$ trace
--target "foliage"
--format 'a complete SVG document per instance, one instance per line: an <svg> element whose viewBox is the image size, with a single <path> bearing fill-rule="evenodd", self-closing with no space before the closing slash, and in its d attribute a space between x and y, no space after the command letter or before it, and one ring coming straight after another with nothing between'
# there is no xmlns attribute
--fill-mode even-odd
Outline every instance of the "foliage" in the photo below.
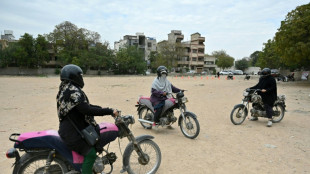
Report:
<svg viewBox="0 0 310 174"><path fill-rule="evenodd" d="M256 64L259 58L259 53L260 55L261 51L257 51L253 52L250 56L249 65L252 66L256 66Z"/></svg>
<svg viewBox="0 0 310 174"><path fill-rule="evenodd" d="M280 67L281 65L281 60L279 55L277 54L276 49L276 44L274 40L268 40L268 42L266 43L264 43L264 47L261 53L259 53L259 57L257 62L257 66L258 66L263 69L263 68L267 67L269 68L276 69Z"/></svg>
<svg viewBox="0 0 310 174"><path fill-rule="evenodd" d="M249 61L245 58L242 59L237 61L236 60L235 65L236 69L242 70L243 71L249 67Z"/></svg>
<svg viewBox="0 0 310 174"><path fill-rule="evenodd" d="M212 52L212 56L216 57L217 58L216 63L217 66L223 69L228 68L232 66L233 66L234 62L234 58L230 56L225 52L227 51L221 50L220 51L216 51Z"/></svg>
<svg viewBox="0 0 310 174"><path fill-rule="evenodd" d="M276 34L275 39L276 44L275 48L282 60L284 64L291 67L304 68L310 68L310 3L300 6L299 6L294 10L288 13L284 21L281 22L281 26Z"/></svg>
<svg viewBox="0 0 310 174"><path fill-rule="evenodd" d="M116 57L115 62L117 70L115 72L118 74L144 74L147 68L146 63L143 57L144 53L139 49L138 50L136 46L128 46L124 48L122 48L116 53Z"/></svg>
<svg viewBox="0 0 310 174"><path fill-rule="evenodd" d="M166 41L164 41L158 45L158 51L159 53L155 56L157 56L153 63L156 64L151 66L154 68L154 66L159 67L157 66L163 65L170 69L174 67L177 67L177 61L183 57L184 55L184 48L181 43L170 43ZM150 63L152 64L152 62Z"/></svg>

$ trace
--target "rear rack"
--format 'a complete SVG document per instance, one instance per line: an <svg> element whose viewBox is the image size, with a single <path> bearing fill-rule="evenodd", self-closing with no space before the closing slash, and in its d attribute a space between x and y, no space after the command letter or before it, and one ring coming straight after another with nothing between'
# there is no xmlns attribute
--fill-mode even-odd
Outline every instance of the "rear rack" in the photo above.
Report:
<svg viewBox="0 0 310 174"><path fill-rule="evenodd" d="M21 143L21 142L17 140L18 136L20 136L20 134L18 133L14 133L10 135L9 140L14 142Z"/></svg>

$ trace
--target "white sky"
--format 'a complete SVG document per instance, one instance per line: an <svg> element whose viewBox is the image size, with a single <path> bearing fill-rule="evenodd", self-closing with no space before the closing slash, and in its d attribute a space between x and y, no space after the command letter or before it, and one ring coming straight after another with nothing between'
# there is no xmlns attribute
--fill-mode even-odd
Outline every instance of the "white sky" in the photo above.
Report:
<svg viewBox="0 0 310 174"><path fill-rule="evenodd" d="M261 51L264 43L273 38L277 30L287 14L298 6L310 3L307 0L217 0L151 0L72 0L0 0L0 30L3 34L4 30L13 30L13 34L17 40L25 33L29 33L35 37L39 34L43 35L52 32L57 25L65 21L69 21L78 27L97 32L101 35L102 42L108 41L113 49L114 42L120 40L125 35L135 35L136 32L143 32L148 37L155 37L157 41L166 40L171 30L181 30L184 35L184 41L188 41L192 33L199 32L205 39L205 53L211 54L213 51L224 50L231 56L237 59L248 57L255 51Z"/></svg>

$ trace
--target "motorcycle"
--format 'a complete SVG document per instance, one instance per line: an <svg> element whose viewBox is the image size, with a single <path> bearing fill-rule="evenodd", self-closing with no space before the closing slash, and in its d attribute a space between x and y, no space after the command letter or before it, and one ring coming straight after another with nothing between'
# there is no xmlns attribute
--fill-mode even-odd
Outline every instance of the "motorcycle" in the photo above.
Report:
<svg viewBox="0 0 310 174"><path fill-rule="evenodd" d="M251 76L247 74L246 75L244 79L245 80L249 80Z"/></svg>
<svg viewBox="0 0 310 174"><path fill-rule="evenodd" d="M41 174L45 173L52 174L76 174L80 173L84 157L77 153L68 149L59 136L57 130L47 130L45 131L22 133L23 134L15 133L10 135L9 140L15 142L14 147L8 150L6 154L7 158L15 158L13 174L24 174L28 173ZM121 173L126 172L130 174L139 173L143 174L148 173L155 174L161 164L161 151L157 144L151 140L155 137L148 135L144 135L136 137L135 138L128 126L135 123L134 117L130 115L125 116L119 116L115 117L115 124L109 123L100 123L99 125L101 134L107 131L118 131L118 137L121 138L127 137L130 143L127 145L123 155L123 167ZM116 154L108 151L109 145L107 149L102 146L102 150L105 154L99 152L99 153L93 166L93 173L112 173L113 169L113 164L117 158ZM110 171L104 172L106 165L110 165ZM25 151L21 157L19 152Z"/></svg>
<svg viewBox="0 0 310 174"><path fill-rule="evenodd" d="M233 77L232 73L231 75L230 73L228 76L227 74L227 80L234 80Z"/></svg>
<svg viewBox="0 0 310 174"><path fill-rule="evenodd" d="M243 94L244 98L242 104L239 104L235 105L230 115L231 122L236 125L239 125L243 123L248 114L249 106L250 103L252 103L252 108L250 111L252 117L263 117L267 118L266 113L262 99L258 92L262 90L259 89L250 89L243 92ZM279 122L283 119L286 106L285 103L285 99L286 99L285 95L278 95L273 107L273 115L272 120L275 124Z"/></svg>
<svg viewBox="0 0 310 174"><path fill-rule="evenodd" d="M280 76L276 78L278 79L276 80L286 82L291 81L295 81L294 74L293 72L292 74L286 75L288 76L278 75Z"/></svg>
<svg viewBox="0 0 310 174"><path fill-rule="evenodd" d="M183 95L185 94L181 91L175 95L171 93L167 94L173 96L166 100L159 120L160 120L159 125L163 126L167 126L171 125L178 120L178 124L184 136L188 138L193 139L197 137L200 131L200 126L197 117L194 113L188 111L185 104L189 100ZM139 97L136 107L138 112L139 118L138 120L145 129L151 129L154 122L154 114L155 112L149 97ZM180 112L179 121L174 115L174 110L179 108Z"/></svg>

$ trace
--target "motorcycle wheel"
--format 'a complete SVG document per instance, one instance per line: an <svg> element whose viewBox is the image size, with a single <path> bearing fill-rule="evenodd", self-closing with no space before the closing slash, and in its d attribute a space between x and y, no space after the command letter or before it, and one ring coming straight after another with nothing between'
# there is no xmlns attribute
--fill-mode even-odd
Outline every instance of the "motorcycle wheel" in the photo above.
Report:
<svg viewBox="0 0 310 174"><path fill-rule="evenodd" d="M280 115L278 116L273 116L272 118L274 123L277 123L281 121L284 117L284 111L285 111L282 105L276 105L273 107L273 111L280 112Z"/></svg>
<svg viewBox="0 0 310 174"><path fill-rule="evenodd" d="M180 122L180 127L181 131L185 137L192 139L196 138L199 134L200 130L200 126L198 120L197 121L196 117L189 113L184 113L185 121L184 123L183 118L184 117L180 117L179 124Z"/></svg>
<svg viewBox="0 0 310 174"><path fill-rule="evenodd" d="M37 174L43 174L44 172L44 168L46 164L46 160L48 156L48 153L44 152L45 153L25 153L21 158L18 163L18 164L15 165L13 172L13 174L26 174L30 173ZM67 166L63 160L56 156L51 164L49 170L48 168L48 173L51 174L63 174L67 172L68 172L68 170Z"/></svg>
<svg viewBox="0 0 310 174"><path fill-rule="evenodd" d="M143 120L153 121L154 114L153 113L149 108L145 107L144 107L140 109L138 113L139 115L139 119L145 119ZM151 129L152 127L152 125L147 123L140 122L141 125L146 129Z"/></svg>
<svg viewBox="0 0 310 174"><path fill-rule="evenodd" d="M235 125L239 125L243 123L247 115L247 109L245 108L243 112L243 108L246 106L243 105L242 105L235 107L232 111L230 116L231 122Z"/></svg>
<svg viewBox="0 0 310 174"><path fill-rule="evenodd" d="M152 174L156 173L161 163L161 153L160 149L157 144L153 141L148 139L144 140L143 140L138 143L142 150L147 156L149 159L148 163L145 164L141 162L138 155L134 150L133 146L131 145L126 148L123 159L124 160L124 164L128 173L129 174L146 174L144 173Z"/></svg>

